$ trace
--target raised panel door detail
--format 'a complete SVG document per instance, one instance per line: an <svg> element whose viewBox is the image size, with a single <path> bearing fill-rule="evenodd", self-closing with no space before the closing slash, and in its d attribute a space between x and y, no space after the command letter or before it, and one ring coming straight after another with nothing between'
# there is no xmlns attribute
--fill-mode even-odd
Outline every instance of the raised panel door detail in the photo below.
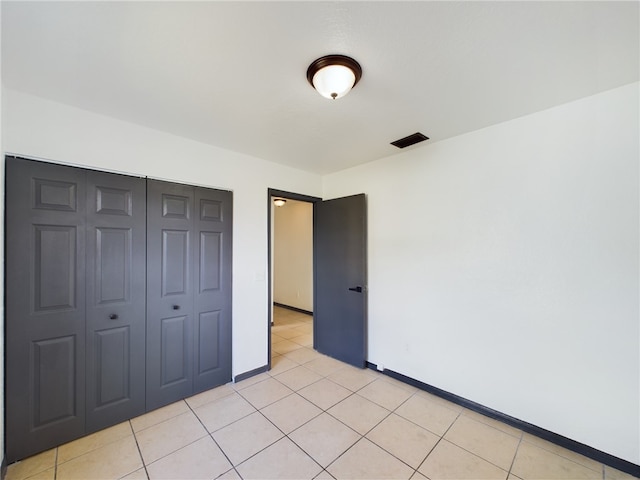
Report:
<svg viewBox="0 0 640 480"><path fill-rule="evenodd" d="M70 182L58 181L49 179L33 178L34 209L69 211L76 211L77 205L77 184Z"/></svg>
<svg viewBox="0 0 640 480"><path fill-rule="evenodd" d="M37 429L76 415L75 401L76 381L76 340L74 335L32 342L31 376L33 380L32 407L32 414L33 428Z"/></svg>
<svg viewBox="0 0 640 480"><path fill-rule="evenodd" d="M211 311L199 314L198 337L198 374L202 374L218 368L220 364L219 352L220 330L220 311Z"/></svg>
<svg viewBox="0 0 640 480"><path fill-rule="evenodd" d="M98 214L119 215L131 216L132 210L132 192L129 190L98 186L96 189L96 211Z"/></svg>
<svg viewBox="0 0 640 480"><path fill-rule="evenodd" d="M127 326L95 332L95 368L96 404L98 408L129 399L130 375L130 330Z"/></svg>
<svg viewBox="0 0 640 480"><path fill-rule="evenodd" d="M188 261L189 243L189 232L181 230L162 230L162 295L165 296L183 294L187 292L189 269Z"/></svg>
<svg viewBox="0 0 640 480"><path fill-rule="evenodd" d="M161 323L161 386L164 387L182 381L187 380L188 370L187 352L189 351L187 343L187 316L176 317L163 319Z"/></svg>
<svg viewBox="0 0 640 480"><path fill-rule="evenodd" d="M34 225L34 245L33 306L35 312L70 309L75 308L76 285L76 276L77 234L75 226Z"/></svg>
<svg viewBox="0 0 640 480"><path fill-rule="evenodd" d="M221 270L222 260L222 234L218 232L200 232L200 292L219 290L221 285L221 278L222 274Z"/></svg>
<svg viewBox="0 0 640 480"><path fill-rule="evenodd" d="M132 241L131 228L96 228L96 304L119 303L129 301L130 295L131 268L132 262Z"/></svg>
<svg viewBox="0 0 640 480"><path fill-rule="evenodd" d="M162 194L162 216L166 218L185 219L189 219L189 210L190 206L188 197L166 194Z"/></svg>
<svg viewBox="0 0 640 480"><path fill-rule="evenodd" d="M214 200L205 199L201 199L200 204L200 219L204 221L223 221L222 214L222 202Z"/></svg>

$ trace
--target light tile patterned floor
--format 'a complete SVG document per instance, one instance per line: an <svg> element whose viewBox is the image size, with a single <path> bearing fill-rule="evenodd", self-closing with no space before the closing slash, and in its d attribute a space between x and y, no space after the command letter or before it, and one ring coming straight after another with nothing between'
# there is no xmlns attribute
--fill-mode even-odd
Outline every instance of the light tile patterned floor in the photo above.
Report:
<svg viewBox="0 0 640 480"><path fill-rule="evenodd" d="M370 370L359 370L319 354L313 350L311 317L276 307L275 324L272 328L272 370L238 383L219 387L9 466L6 480L31 479L270 479L509 479L593 479L618 480L634 478L594 461Z"/></svg>

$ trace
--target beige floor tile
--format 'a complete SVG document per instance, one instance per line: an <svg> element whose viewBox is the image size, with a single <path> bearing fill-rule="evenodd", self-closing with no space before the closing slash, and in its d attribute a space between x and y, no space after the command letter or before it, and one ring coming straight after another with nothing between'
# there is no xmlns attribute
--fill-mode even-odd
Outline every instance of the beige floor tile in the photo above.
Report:
<svg viewBox="0 0 640 480"><path fill-rule="evenodd" d="M320 414L322 410L304 398L296 394L292 394L262 409L261 412L273 423L286 434L289 433Z"/></svg>
<svg viewBox="0 0 640 480"><path fill-rule="evenodd" d="M364 369L358 369L354 367L348 366L337 371L329 375L327 378L336 383L354 392L362 388L376 379L376 377L370 370Z"/></svg>
<svg viewBox="0 0 640 480"><path fill-rule="evenodd" d="M328 410L328 413L359 433L364 435L386 417L390 412L382 407L356 394L349 397Z"/></svg>
<svg viewBox="0 0 640 480"><path fill-rule="evenodd" d="M455 411L449 409L438 403L434 403L421 396L415 395L396 409L395 413L429 430L437 435L442 436L455 420L459 414Z"/></svg>
<svg viewBox="0 0 640 480"><path fill-rule="evenodd" d="M289 339L293 337L299 336L303 333L293 328L285 328L287 329L282 329L277 331L276 335L283 338L284 339Z"/></svg>
<svg viewBox="0 0 640 480"><path fill-rule="evenodd" d="M63 463L91 451L128 436L133 436L133 432L130 424L128 421L97 432L63 445L58 448L58 453L57 460L58 464Z"/></svg>
<svg viewBox="0 0 640 480"><path fill-rule="evenodd" d="M515 437L521 438L523 433L522 431L516 428L506 424L498 420L494 419L473 411L463 408L462 413L464 415L475 420L495 428Z"/></svg>
<svg viewBox="0 0 640 480"><path fill-rule="evenodd" d="M73 459L57 466L56 480L79 479L83 480L92 479L117 479L125 476L143 467L141 459L133 437L126 437L120 441L112 443Z"/></svg>
<svg viewBox="0 0 640 480"><path fill-rule="evenodd" d="M420 467L418 471L427 477L432 480L461 480L465 479L474 480L487 479L506 480L508 472L445 440L441 440Z"/></svg>
<svg viewBox="0 0 640 480"><path fill-rule="evenodd" d="M324 470L315 477L314 476L314 480L335 480L334 477L325 470Z"/></svg>
<svg viewBox="0 0 640 480"><path fill-rule="evenodd" d="M362 479L408 479L413 475L414 470L399 460L383 450L368 440L363 438L352 447L327 468L330 474L337 478Z"/></svg>
<svg viewBox="0 0 640 480"><path fill-rule="evenodd" d="M313 323L311 322L309 323L301 326L295 327L295 329L303 334L313 334Z"/></svg>
<svg viewBox="0 0 640 480"><path fill-rule="evenodd" d="M22 480L47 470L55 466L56 462L56 449L54 448L12 464L8 466L5 480Z"/></svg>
<svg viewBox="0 0 640 480"><path fill-rule="evenodd" d="M278 355L277 357L272 358L271 365L271 369L268 373L273 377L277 375L293 368L297 367L299 364L282 355Z"/></svg>
<svg viewBox="0 0 640 480"><path fill-rule="evenodd" d="M192 410L201 406L219 399L232 394L236 391L228 383L227 385L223 385L192 396L186 399L185 400Z"/></svg>
<svg viewBox="0 0 640 480"><path fill-rule="evenodd" d="M512 474L508 474L510 475L507 478L507 480L522 480L521 478L516 476Z"/></svg>
<svg viewBox="0 0 640 480"><path fill-rule="evenodd" d="M291 325L282 323L279 324L277 323L271 327L271 330L272 334L280 335L281 330L292 329Z"/></svg>
<svg viewBox="0 0 640 480"><path fill-rule="evenodd" d="M327 376L341 369L346 368L345 364L328 356L320 355L319 357L309 362L305 363L305 367L323 376Z"/></svg>
<svg viewBox="0 0 640 480"><path fill-rule="evenodd" d="M283 437L283 433L279 430L260 413L256 412L212 434L215 440L232 463L236 466L250 457Z"/></svg>
<svg viewBox="0 0 640 480"><path fill-rule="evenodd" d="M299 364L304 364L308 362L322 357L320 356L322 355L310 348L304 348L294 350L283 355Z"/></svg>
<svg viewBox="0 0 640 480"><path fill-rule="evenodd" d="M217 480L242 480L238 473L237 473L235 469L232 469L222 474L221 476L217 477Z"/></svg>
<svg viewBox="0 0 640 480"><path fill-rule="evenodd" d="M447 432L444 438L454 444L470 452L475 454L501 468L508 471L511 466L517 450L520 439L503 432L485 424L463 415L460 415Z"/></svg>
<svg viewBox="0 0 640 480"><path fill-rule="evenodd" d="M322 409L326 410L353 394L351 391L326 379L323 379L298 391L298 393Z"/></svg>
<svg viewBox="0 0 640 480"><path fill-rule="evenodd" d="M291 338L290 341L297 343L305 347L312 348L313 346L313 335L311 334L304 334Z"/></svg>
<svg viewBox="0 0 640 480"><path fill-rule="evenodd" d="M146 472L145 468L141 468L127 475L120 480L148 480L147 472Z"/></svg>
<svg viewBox="0 0 640 480"><path fill-rule="evenodd" d="M302 366L298 366L274 377L282 383L294 391L299 390L323 378L318 374Z"/></svg>
<svg viewBox="0 0 640 480"><path fill-rule="evenodd" d="M430 393L423 390L418 389L417 395L422 397L432 402L432 403L436 403L449 409L460 413L464 410L464 407L449 401L439 396Z"/></svg>
<svg viewBox="0 0 640 480"><path fill-rule="evenodd" d="M136 434L137 441L145 463L147 465L181 448L186 446L207 435L207 432L198 419L190 410L189 412L148 428Z"/></svg>
<svg viewBox="0 0 640 480"><path fill-rule="evenodd" d="M527 443L532 444L582 465L593 470L600 472L602 471L602 464L589 458L542 439L536 436L524 432L523 437L523 441Z"/></svg>
<svg viewBox="0 0 640 480"><path fill-rule="evenodd" d="M169 480L179 479L183 480L212 479L233 468L220 449L210 437L207 436L170 454L147 466L150 480L160 479Z"/></svg>
<svg viewBox="0 0 640 480"><path fill-rule="evenodd" d="M134 432L138 432L144 429L152 426L174 417L190 411L188 405L183 401L179 401L132 419L131 424Z"/></svg>
<svg viewBox="0 0 640 480"><path fill-rule="evenodd" d="M417 471L416 471L412 477L411 476L411 480L430 480L419 472Z"/></svg>
<svg viewBox="0 0 640 480"><path fill-rule="evenodd" d="M549 451L527 442L522 441L518 449L513 466L511 470L513 474L525 480L543 478L547 480L555 479L560 480L573 479L571 480L586 479L602 479L602 470L598 472Z"/></svg>
<svg viewBox="0 0 640 480"><path fill-rule="evenodd" d="M235 392L234 393L194 409L194 412L209 432L213 432L238 420L256 411L256 409L239 394Z"/></svg>
<svg viewBox="0 0 640 480"><path fill-rule="evenodd" d="M270 378L270 375L266 372L258 374L236 383L231 384L232 388L233 388L237 391L239 391L254 385Z"/></svg>
<svg viewBox="0 0 640 480"><path fill-rule="evenodd" d="M276 353L285 354L297 349L306 348L299 344L288 340L284 340L284 341L276 343L277 344L272 344L272 350L278 352Z"/></svg>
<svg viewBox="0 0 640 480"><path fill-rule="evenodd" d="M325 412L290 434L288 436L317 462L324 467L328 466L333 461L362 437L359 434Z"/></svg>
<svg viewBox="0 0 640 480"><path fill-rule="evenodd" d="M25 480L55 480L56 469L55 468L51 468L49 469L38 473L34 475L29 477Z"/></svg>
<svg viewBox="0 0 640 480"><path fill-rule="evenodd" d="M243 479L311 479L321 472L322 468L297 446L287 438L283 438L267 448L237 467L237 469Z"/></svg>
<svg viewBox="0 0 640 480"><path fill-rule="evenodd" d="M239 391L242 396L256 408L260 409L291 394L292 390L273 378L269 376L270 378L261 382Z"/></svg>
<svg viewBox="0 0 640 480"><path fill-rule="evenodd" d="M411 393L416 393L420 390L413 386L391 377L387 375L380 375L379 380L389 383L397 387L407 391Z"/></svg>
<svg viewBox="0 0 640 480"><path fill-rule="evenodd" d="M394 410L413 395L409 392L387 382L377 379L377 380L367 385L358 391L358 395L368 399L389 410Z"/></svg>
<svg viewBox="0 0 640 480"><path fill-rule="evenodd" d="M604 465L605 480L636 480L640 477L636 477L608 466Z"/></svg>
<svg viewBox="0 0 640 480"><path fill-rule="evenodd" d="M271 340L272 344L283 340L286 339L276 333L272 332L271 335Z"/></svg>
<svg viewBox="0 0 640 480"><path fill-rule="evenodd" d="M365 436L373 442L409 465L415 469L421 464L440 439L441 438L425 429L395 414L391 414Z"/></svg>

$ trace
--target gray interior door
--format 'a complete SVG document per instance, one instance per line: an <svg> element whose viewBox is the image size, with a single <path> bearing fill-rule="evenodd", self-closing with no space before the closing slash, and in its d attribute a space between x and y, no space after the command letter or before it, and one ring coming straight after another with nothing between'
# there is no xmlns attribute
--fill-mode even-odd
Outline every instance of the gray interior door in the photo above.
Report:
<svg viewBox="0 0 640 480"><path fill-rule="evenodd" d="M78 437L85 432L85 290L84 286L85 264L85 170L7 157L6 166L6 413L7 462L11 462Z"/></svg>
<svg viewBox="0 0 640 480"><path fill-rule="evenodd" d="M92 171L87 171L87 201L86 244L87 252L86 287L87 403L87 434L144 413L145 409L145 340L146 304L145 300L146 238L146 184L144 179Z"/></svg>
<svg viewBox="0 0 640 480"><path fill-rule="evenodd" d="M366 275L366 201L364 193L352 196L315 203L314 215L314 348L322 353L361 368L366 365L367 300Z"/></svg>
<svg viewBox="0 0 640 480"><path fill-rule="evenodd" d="M148 257L147 302L147 409L153 409L231 380L231 255L232 193L228 192L149 180L147 186L147 253Z"/></svg>

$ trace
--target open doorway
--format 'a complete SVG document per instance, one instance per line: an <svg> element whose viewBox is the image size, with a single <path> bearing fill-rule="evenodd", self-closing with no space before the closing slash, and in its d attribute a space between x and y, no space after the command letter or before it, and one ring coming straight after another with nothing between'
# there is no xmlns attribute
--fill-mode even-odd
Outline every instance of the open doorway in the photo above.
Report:
<svg viewBox="0 0 640 480"><path fill-rule="evenodd" d="M367 290L366 278L367 266L366 243L366 194L359 194L327 200L293 193L269 189L268 194L268 356L268 369L272 371L272 356L282 356L284 349L296 347L290 344L279 345L276 352L272 347L273 297L273 256L274 234L273 222L274 214L274 198L312 203L313 259L313 281L312 348L298 344L296 357L306 356L312 358L319 353L361 368L366 368L367 326ZM283 354L299 364L305 362L304 358L295 358L292 351ZM276 334L279 343L287 339L280 334ZM300 332L296 331L288 333L300 337Z"/></svg>
<svg viewBox="0 0 640 480"><path fill-rule="evenodd" d="M294 355L302 355L314 347L313 338L314 273L313 268L313 219L314 205L318 198L269 189L269 349L269 368L271 369L274 358Z"/></svg>

